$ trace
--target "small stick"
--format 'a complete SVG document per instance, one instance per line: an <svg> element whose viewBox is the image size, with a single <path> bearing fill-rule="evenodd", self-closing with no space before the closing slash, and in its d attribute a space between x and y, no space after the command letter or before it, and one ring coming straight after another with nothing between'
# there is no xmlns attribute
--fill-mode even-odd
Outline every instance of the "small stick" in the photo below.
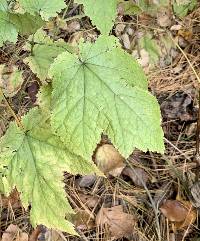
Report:
<svg viewBox="0 0 200 241"><path fill-rule="evenodd" d="M199 177L200 161L200 151L199 149L200 145L199 143L200 139L199 141L200 129L200 90L199 88L198 105L199 103L198 112L197 121L196 136L196 149L195 160L197 165L196 172L196 181L198 181Z"/></svg>
<svg viewBox="0 0 200 241"><path fill-rule="evenodd" d="M11 107L8 101L3 92L1 88L0 89L0 95L2 95L5 101L6 105L14 118L18 126L23 130L24 128L21 122Z"/></svg>

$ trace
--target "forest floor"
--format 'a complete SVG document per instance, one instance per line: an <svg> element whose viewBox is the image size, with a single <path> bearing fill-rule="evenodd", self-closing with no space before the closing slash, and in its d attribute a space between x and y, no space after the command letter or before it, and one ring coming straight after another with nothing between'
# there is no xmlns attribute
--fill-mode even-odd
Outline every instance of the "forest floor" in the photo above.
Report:
<svg viewBox="0 0 200 241"><path fill-rule="evenodd" d="M170 7L157 6L155 11L141 13L137 16L131 13L120 4L118 8L118 15L113 30L113 34L118 37L124 49L139 61L148 77L149 89L157 98L161 107L162 119L162 125L165 136L164 140L166 149L164 155L153 153L144 153L138 150L133 151L132 155L126 160L115 150L107 136L102 136L102 140L94 154L93 158L97 160L99 155L108 166L106 172L107 178L92 176L74 176L66 173L64 181L70 202L77 212L73 219L76 228L81 237L76 237L40 226L34 231L29 222L29 213L22 208L17 191L13 191L9 198L1 196L0 240L4 241L47 240L57 241L66 240L94 240L98 241L102 240L175 241L191 240L192 241L200 241L200 227L198 221L198 207L200 207L200 185L198 181L198 169L195 158L196 150L196 137L198 108L200 67L200 8L198 4L183 17L177 16ZM15 44L7 44L0 49L0 64L11 63L17 63L29 76L17 94L8 100L12 107L18 113L23 114L31 107L37 105L37 93L41 82L35 76L19 58L23 53L23 38ZM75 45L83 37L88 40L94 41L99 33L91 24L89 18L81 16L81 8L71 3L67 17L72 19L58 27L56 18L46 29L50 37L54 35L56 27L57 39L62 38L69 43ZM4 134L12 115L6 110L6 105L2 102L0 106L0 137Z"/></svg>

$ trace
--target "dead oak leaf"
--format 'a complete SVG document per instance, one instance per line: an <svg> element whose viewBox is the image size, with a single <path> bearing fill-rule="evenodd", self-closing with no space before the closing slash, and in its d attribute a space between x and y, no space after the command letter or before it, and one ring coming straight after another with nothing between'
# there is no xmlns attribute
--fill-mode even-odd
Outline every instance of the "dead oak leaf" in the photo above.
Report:
<svg viewBox="0 0 200 241"><path fill-rule="evenodd" d="M110 208L104 208L102 207L97 215L96 220L96 224L101 227L103 226L107 226L112 239L112 240L124 237L126 237L134 233L134 227L136 223L136 218L132 215L124 212L123 209L122 205L118 205Z"/></svg>

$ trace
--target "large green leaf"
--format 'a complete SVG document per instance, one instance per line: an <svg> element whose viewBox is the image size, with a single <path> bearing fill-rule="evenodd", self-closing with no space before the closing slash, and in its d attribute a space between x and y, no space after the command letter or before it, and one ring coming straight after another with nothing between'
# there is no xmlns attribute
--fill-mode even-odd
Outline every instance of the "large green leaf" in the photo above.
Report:
<svg viewBox="0 0 200 241"><path fill-rule="evenodd" d="M18 31L15 25L11 22L10 23L10 18L8 13L1 11L0 12L0 47L2 47L4 43L5 42L7 41L15 43L17 41Z"/></svg>
<svg viewBox="0 0 200 241"><path fill-rule="evenodd" d="M41 16L44 20L48 20L51 17L55 17L57 14L59 12L64 8L66 7L64 0L49 0L51 1L43 0L19 0L19 2L22 8L27 12L33 15L37 13L41 15Z"/></svg>
<svg viewBox="0 0 200 241"><path fill-rule="evenodd" d="M38 16L30 16L32 15L26 13L24 14L17 14L1 11L0 12L0 47L3 46L4 42L8 41L14 43L17 41L18 33L22 35L29 35L33 33L44 24L44 23L41 18L37 15Z"/></svg>
<svg viewBox="0 0 200 241"><path fill-rule="evenodd" d="M30 51L31 51L31 55L24 60L24 62L28 64L32 70L43 83L48 76L48 71L55 58L60 54L65 51L73 51L71 47L68 44L61 40L57 41L54 41L48 37L44 31L40 29L33 35L35 36L30 36L29 40L35 43L32 47L29 43L26 48L26 49Z"/></svg>
<svg viewBox="0 0 200 241"><path fill-rule="evenodd" d="M115 38L102 36L97 39L96 44L86 43L80 44L79 55L71 54L66 52L58 56L50 70L50 74L53 79L52 108L52 126L57 134L60 136L73 152L88 158L91 156L102 131L106 132L120 152L126 157L132 152L135 147L145 151L149 150L154 151L163 152L163 133L160 124L160 115L159 106L155 98L147 92L147 83L146 78L142 70L135 60L128 54L123 51L115 42Z"/></svg>
<svg viewBox="0 0 200 241"><path fill-rule="evenodd" d="M114 21L116 17L117 13L117 0L76 0L74 1L78 3L84 5L84 10L85 14L89 16L92 21L93 24L100 30L102 34L109 34L114 24Z"/></svg>
<svg viewBox="0 0 200 241"><path fill-rule="evenodd" d="M65 216L69 216L73 211L65 197L63 178L63 172L67 171L73 174L88 174L93 172L100 173L95 165L90 161L86 161L78 156L70 153L57 136L53 135L45 114L44 116L39 109L35 108L30 111L22 120L22 123L25 129L20 129L14 122L10 124L9 128L4 136L0 141L0 150L1 154L0 159L1 166L5 167L6 172L5 174L9 184L9 188L6 192L10 191L16 186L18 191L21 193L21 199L24 206L26 207L31 203L31 220L33 225L43 224L51 228L55 228L75 234L73 226L70 222L65 220Z"/></svg>

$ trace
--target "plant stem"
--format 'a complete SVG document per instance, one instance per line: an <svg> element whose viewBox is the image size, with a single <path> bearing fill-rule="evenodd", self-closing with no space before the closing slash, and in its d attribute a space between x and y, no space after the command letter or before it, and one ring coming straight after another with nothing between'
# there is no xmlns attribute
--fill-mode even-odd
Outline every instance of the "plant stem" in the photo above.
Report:
<svg viewBox="0 0 200 241"><path fill-rule="evenodd" d="M14 118L19 128L20 127L23 131L24 128L21 122L17 116L14 111L11 107L8 101L3 92L1 88L0 89L0 95L2 95L4 99L6 105Z"/></svg>
<svg viewBox="0 0 200 241"><path fill-rule="evenodd" d="M196 182L199 178L199 174L200 164L200 155L199 151L200 152L199 148L200 146L199 142L200 140L199 141L200 129L200 90L199 88L198 95L198 103L199 107L198 108L197 123L196 134L196 151L195 160L197 165L196 172Z"/></svg>

